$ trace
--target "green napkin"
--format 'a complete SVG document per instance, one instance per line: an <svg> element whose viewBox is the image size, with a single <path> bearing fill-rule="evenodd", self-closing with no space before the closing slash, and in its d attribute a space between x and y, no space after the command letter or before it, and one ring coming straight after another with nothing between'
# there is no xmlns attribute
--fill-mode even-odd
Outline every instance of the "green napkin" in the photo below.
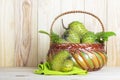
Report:
<svg viewBox="0 0 120 80"><path fill-rule="evenodd" d="M85 70L83 70L79 68L74 66L72 71L67 72L55 71L50 69L50 66L48 62L44 62L46 63L40 64L38 65L38 69L34 71L35 74L39 74L50 75L86 75L87 73L87 71Z"/></svg>

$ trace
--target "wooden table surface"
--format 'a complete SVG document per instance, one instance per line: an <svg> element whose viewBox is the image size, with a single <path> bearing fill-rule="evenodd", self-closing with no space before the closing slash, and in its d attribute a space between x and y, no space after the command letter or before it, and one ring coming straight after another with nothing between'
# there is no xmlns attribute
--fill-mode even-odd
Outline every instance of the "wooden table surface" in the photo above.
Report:
<svg viewBox="0 0 120 80"><path fill-rule="evenodd" d="M81 75L72 75L62 76L58 76L42 75L38 75L33 73L33 70L36 68L0 68L0 80L120 80L120 67L105 67L101 69L102 70L91 72L89 72L88 75L83 75L85 76Z"/></svg>

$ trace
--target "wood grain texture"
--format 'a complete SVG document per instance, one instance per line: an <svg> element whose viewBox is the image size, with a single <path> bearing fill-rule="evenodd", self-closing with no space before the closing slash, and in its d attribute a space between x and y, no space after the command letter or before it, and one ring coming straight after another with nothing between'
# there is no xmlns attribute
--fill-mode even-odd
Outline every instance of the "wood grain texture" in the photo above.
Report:
<svg viewBox="0 0 120 80"><path fill-rule="evenodd" d="M106 8L107 4L106 6L106 0L86 0L85 3L85 11L86 11L90 12L99 17L104 25L105 31L106 29L106 25L107 27L106 22L106 15L107 11L106 13ZM85 24L88 29L95 32L102 31L101 25L100 24L95 18L88 15L85 15Z"/></svg>
<svg viewBox="0 0 120 80"><path fill-rule="evenodd" d="M120 17L119 19L120 15L120 9L119 11L120 7L120 1L116 0L112 1L114 0L109 0L108 3L108 12L107 16L108 24L107 30L112 31L113 31L117 34L116 35L115 37L111 37L108 42L108 50L107 48L108 54L108 66L120 66L120 61L119 63L120 59Z"/></svg>
<svg viewBox="0 0 120 80"><path fill-rule="evenodd" d="M37 9L34 8L37 8L37 0L34 2L30 0L17 0L15 3L15 24L16 22L15 28L16 26L15 31L16 31L15 34L15 62L16 66L37 66L37 15L36 17L37 13Z"/></svg>

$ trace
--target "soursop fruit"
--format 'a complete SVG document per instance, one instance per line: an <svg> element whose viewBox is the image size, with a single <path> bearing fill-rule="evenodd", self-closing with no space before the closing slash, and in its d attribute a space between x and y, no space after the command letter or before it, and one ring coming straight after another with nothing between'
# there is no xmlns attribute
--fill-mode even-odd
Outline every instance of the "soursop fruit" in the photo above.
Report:
<svg viewBox="0 0 120 80"><path fill-rule="evenodd" d="M69 43L64 39L60 38L57 43Z"/></svg>
<svg viewBox="0 0 120 80"><path fill-rule="evenodd" d="M83 35L82 39L82 43L89 43L90 44L95 43L96 39L96 34L95 36L94 32L89 31Z"/></svg>
<svg viewBox="0 0 120 80"><path fill-rule="evenodd" d="M77 33L80 37L86 33L87 31L88 33L88 31L82 23L78 21L74 21L70 23L68 27L68 29L70 29Z"/></svg>
<svg viewBox="0 0 120 80"><path fill-rule="evenodd" d="M57 53L54 55L52 60L50 61L51 69L57 71L61 71L61 69L63 65L63 64L65 61L67 59L71 56L69 52L65 50L61 50L61 51Z"/></svg>
<svg viewBox="0 0 120 80"><path fill-rule="evenodd" d="M71 59L68 59L64 61L62 66L61 71L66 72L71 71L73 68L74 63L73 62Z"/></svg>
<svg viewBox="0 0 120 80"><path fill-rule="evenodd" d="M75 32L73 30L69 29L70 30L66 30L62 36L66 41L73 43L80 43L80 39L79 35Z"/></svg>

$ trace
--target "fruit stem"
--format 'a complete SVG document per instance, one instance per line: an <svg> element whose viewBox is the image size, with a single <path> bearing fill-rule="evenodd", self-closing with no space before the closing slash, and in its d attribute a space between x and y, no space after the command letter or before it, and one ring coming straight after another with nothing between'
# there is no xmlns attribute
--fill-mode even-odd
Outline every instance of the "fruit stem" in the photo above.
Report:
<svg viewBox="0 0 120 80"><path fill-rule="evenodd" d="M63 18L61 21L62 23L62 27L66 30L69 28L66 28L63 22Z"/></svg>

